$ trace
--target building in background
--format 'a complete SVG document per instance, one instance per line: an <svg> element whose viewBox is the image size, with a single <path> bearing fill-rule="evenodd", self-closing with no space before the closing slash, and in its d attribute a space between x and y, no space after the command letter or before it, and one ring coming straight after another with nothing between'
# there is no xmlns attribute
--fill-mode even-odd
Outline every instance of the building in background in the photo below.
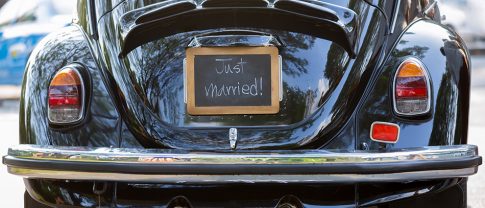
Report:
<svg viewBox="0 0 485 208"><path fill-rule="evenodd" d="M0 10L0 85L20 85L25 67L30 54L38 42L49 33L54 31L67 25L71 22L73 10L76 4L76 0L9 0Z"/></svg>

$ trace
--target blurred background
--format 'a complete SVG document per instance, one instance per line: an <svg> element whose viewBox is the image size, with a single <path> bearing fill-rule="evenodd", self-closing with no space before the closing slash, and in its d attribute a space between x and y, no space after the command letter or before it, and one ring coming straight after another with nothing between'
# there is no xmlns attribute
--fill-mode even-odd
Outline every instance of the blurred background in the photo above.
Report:
<svg viewBox="0 0 485 208"><path fill-rule="evenodd" d="M72 18L73 10L77 0L10 0L6 2L2 0L3 5L0 10L0 85L20 85L25 65L29 56L33 49L40 40L49 33L69 24Z"/></svg>
<svg viewBox="0 0 485 208"><path fill-rule="evenodd" d="M5 155L9 146L18 144L18 128L19 122L18 118L20 87L24 70L28 57L38 42L49 33L70 24L77 0L0 0L0 134L0 156ZM485 5L483 0L440 0L440 7L443 18L443 24L457 31L466 42L472 56L472 77L469 131L469 143L478 145L482 152L485 148L485 139L481 137L485 134ZM2 197L0 204L4 207L23 207L23 200L24 186L21 178L8 174L5 166L0 165L0 183L3 187L0 193ZM475 175L469 178L468 189L468 207L474 208L485 207L485 171L481 170Z"/></svg>

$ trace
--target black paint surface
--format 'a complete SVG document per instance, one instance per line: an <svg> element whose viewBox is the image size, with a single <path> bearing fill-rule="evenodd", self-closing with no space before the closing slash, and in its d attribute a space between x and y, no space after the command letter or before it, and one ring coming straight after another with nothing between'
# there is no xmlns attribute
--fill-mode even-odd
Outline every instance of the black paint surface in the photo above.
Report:
<svg viewBox="0 0 485 208"><path fill-rule="evenodd" d="M196 106L271 106L271 57L267 54L259 54L257 55L196 55L194 60L195 90L195 102Z"/></svg>
<svg viewBox="0 0 485 208"><path fill-rule="evenodd" d="M192 116L187 114L183 102L182 70L183 52L193 36L208 32L217 32L227 29L220 27L208 30L186 29L191 31L179 33L147 43L134 50L124 59L119 59L121 37L120 16L136 19L139 12L125 15L128 11L164 1L160 0L128 1L122 0L96 1L94 22L86 7L87 0L78 0L78 27L67 27L57 34L49 35L32 54L24 78L20 115L20 143L48 145L141 148L208 149L228 149L227 127L239 126L238 149L291 149L314 148L351 150L360 148L363 141L371 151L431 145L466 144L468 125L470 62L463 42L456 33L439 24L439 11L435 8L434 19L422 16L425 1L378 1L389 17L396 17L396 28L388 39L384 37L385 22L377 10L359 0L324 0L320 1L352 9L359 15L360 27L352 29L359 31L358 41L360 49L356 59L350 59L344 50L332 41L308 34L262 28L253 30L267 32L281 39L286 45L278 50L283 59L282 70L284 96L280 113L273 115L256 115ZM198 185L136 184L110 182L107 191L100 196L93 194L93 182L37 179L26 179L26 188L35 200L55 206L104 207L158 207L166 205L173 197L186 196L195 207L235 207L274 207L283 196L291 194L299 198L306 207L466 207L466 179L396 183L356 184L250 184ZM49 82L55 71L68 63L84 63L92 76L92 95L88 118L83 125L64 131L54 130L48 126L46 96ZM418 57L429 69L433 87L431 116L419 118L400 118L393 114L390 92L391 78L400 62L408 56ZM383 145L369 139L370 124L375 121L395 122L402 128L399 143ZM99 39L95 40L90 35L94 26L99 30ZM170 25L175 29L192 22L184 21ZM227 43L227 39L213 39L214 44ZM399 14L391 12L397 2ZM387 50L379 48L387 40ZM229 29L249 29L235 26ZM380 63L380 57L389 57ZM290 25L296 28L302 25Z"/></svg>

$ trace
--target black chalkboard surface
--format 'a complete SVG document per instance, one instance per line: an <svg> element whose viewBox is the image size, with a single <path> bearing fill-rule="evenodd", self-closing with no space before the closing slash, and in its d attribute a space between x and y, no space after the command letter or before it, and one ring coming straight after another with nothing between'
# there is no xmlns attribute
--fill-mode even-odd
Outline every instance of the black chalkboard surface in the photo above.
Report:
<svg viewBox="0 0 485 208"><path fill-rule="evenodd" d="M278 52L276 47L216 47L214 48L191 48L187 49L186 81L187 99L187 109L189 114L196 115L239 114L273 114L279 111L279 73Z"/></svg>

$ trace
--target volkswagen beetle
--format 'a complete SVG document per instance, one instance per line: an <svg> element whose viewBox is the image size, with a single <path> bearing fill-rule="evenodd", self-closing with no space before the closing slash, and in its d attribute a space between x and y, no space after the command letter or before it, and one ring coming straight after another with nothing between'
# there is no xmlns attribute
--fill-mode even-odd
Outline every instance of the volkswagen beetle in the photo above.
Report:
<svg viewBox="0 0 485 208"><path fill-rule="evenodd" d="M20 106L20 145L10 148L3 161L11 174L23 176L26 188L25 203L27 207L87 206L106 207L466 207L466 191L467 177L476 173L481 162L477 147L467 144L470 84L470 58L462 39L453 31L442 25L439 9L434 0L391 1L377 0L203 0L113 0L109 1L79 0L74 24L44 38L33 52L26 67Z"/></svg>

